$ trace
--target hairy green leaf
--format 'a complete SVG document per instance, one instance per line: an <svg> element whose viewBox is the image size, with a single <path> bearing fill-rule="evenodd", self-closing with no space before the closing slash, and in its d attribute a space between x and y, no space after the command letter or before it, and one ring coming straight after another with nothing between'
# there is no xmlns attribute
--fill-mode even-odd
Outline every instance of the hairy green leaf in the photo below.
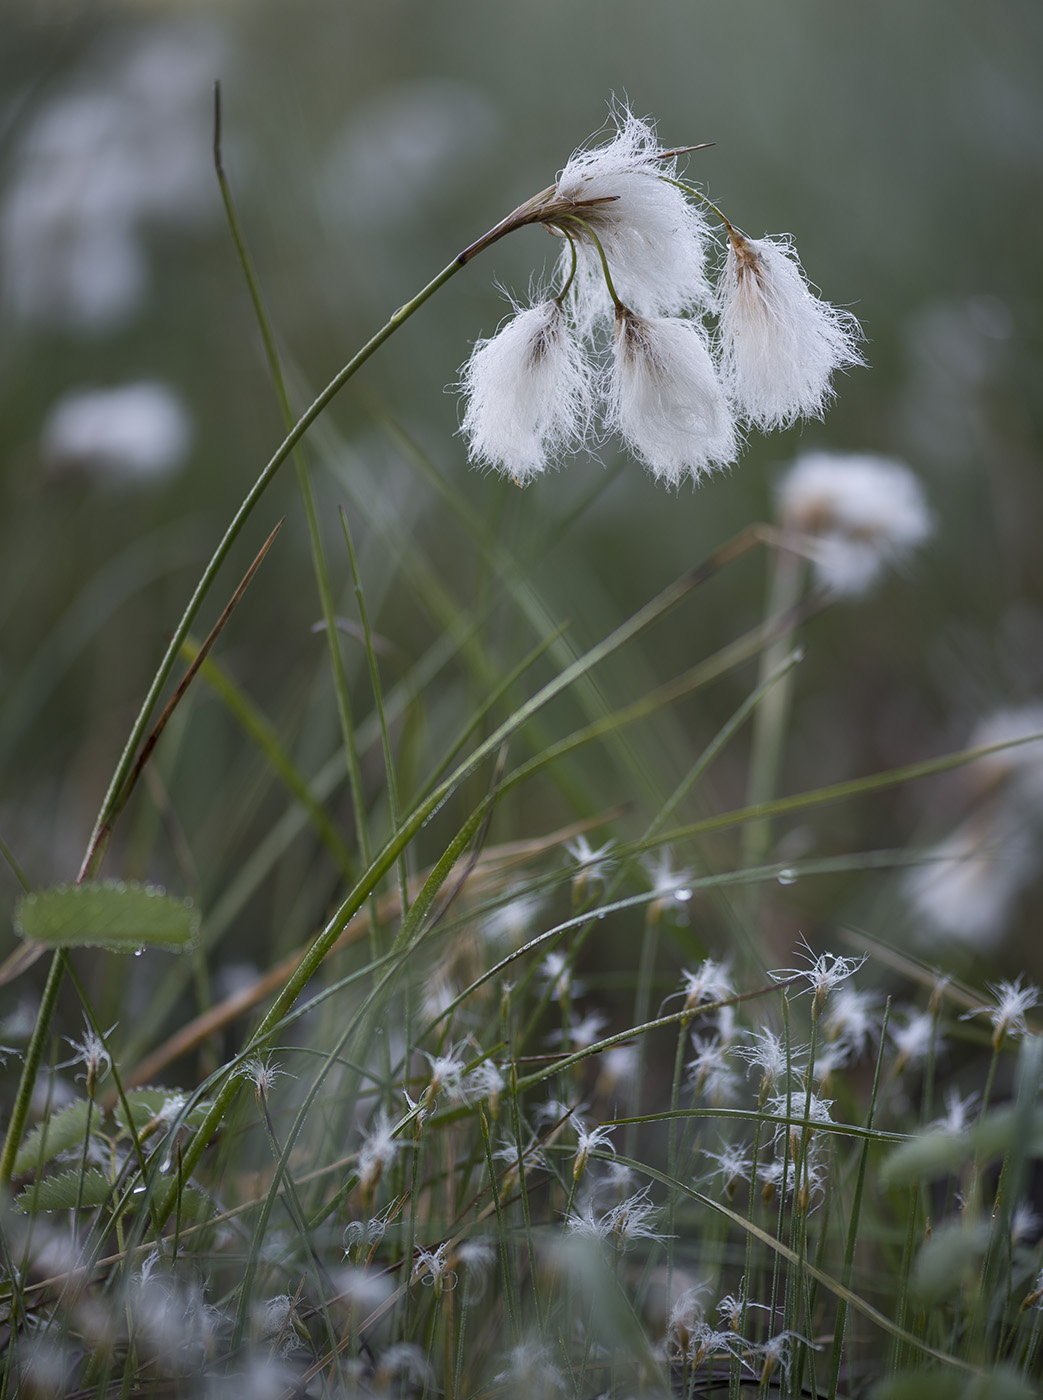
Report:
<svg viewBox="0 0 1043 1400"><path fill-rule="evenodd" d="M190 902L173 897L158 887L115 881L56 887L24 896L15 907L14 926L20 936L54 947L98 946L117 952L132 952L150 946L179 952L192 946L199 932L199 915Z"/></svg>
<svg viewBox="0 0 1043 1400"><path fill-rule="evenodd" d="M52 1211L98 1207L110 1199L113 1189L111 1183L99 1169L91 1168L82 1173L76 1169L49 1177L20 1193L14 1200L15 1208L25 1213L30 1213L35 1210Z"/></svg>
<svg viewBox="0 0 1043 1400"><path fill-rule="evenodd" d="M74 1169L55 1176L48 1177L23 1191L13 1201L15 1209L27 1214L37 1211L62 1211L78 1208L93 1209L115 1200L120 1191L114 1191L111 1183L99 1169L91 1168L82 1173ZM205 1219L213 1212L212 1200L204 1191L194 1187L184 1187L180 1193L180 1208L175 1201L174 1209L179 1209L182 1218ZM144 1190L139 1188L142 1203L145 1198Z"/></svg>
<svg viewBox="0 0 1043 1400"><path fill-rule="evenodd" d="M88 1130L97 1126L101 1118L100 1110L87 1100L80 1100L52 1114L25 1139L15 1159L14 1175L20 1175L38 1168L61 1153L81 1147Z"/></svg>

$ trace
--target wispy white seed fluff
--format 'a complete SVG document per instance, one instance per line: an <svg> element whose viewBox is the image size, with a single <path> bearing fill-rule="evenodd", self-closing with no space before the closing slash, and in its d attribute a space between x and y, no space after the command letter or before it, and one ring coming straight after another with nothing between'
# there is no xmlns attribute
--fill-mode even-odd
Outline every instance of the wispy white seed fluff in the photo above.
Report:
<svg viewBox="0 0 1043 1400"><path fill-rule="evenodd" d="M612 865L612 853L614 843L610 840L597 848L592 847L584 835L580 835L573 841L566 843L565 850L575 866L572 882L573 895L576 900L580 900L595 887L605 885L608 872Z"/></svg>
<svg viewBox="0 0 1043 1400"><path fill-rule="evenodd" d="M733 231L730 235L726 261L717 289L723 372L728 389L742 415L766 431L783 427L802 417L820 417L832 394L831 377L836 370L864 363L856 345L861 331L855 318L814 296L794 251L785 241L751 240Z"/></svg>
<svg viewBox="0 0 1043 1400"><path fill-rule="evenodd" d="M1040 989L1031 983L1022 984L1022 973L1014 980L987 984L995 999L995 1006L983 1006L963 1014L961 1020L985 1013L990 1017L994 1030L994 1044L997 1048L1007 1036L1022 1036L1029 1033L1025 1013L1040 1004L1041 996Z"/></svg>
<svg viewBox="0 0 1043 1400"><path fill-rule="evenodd" d="M857 596L871 590L887 566L901 563L932 531L931 515L918 479L904 463L876 455L815 452L801 455L781 482L778 494L780 520L786 528L811 538L818 581L839 596Z"/></svg>
<svg viewBox="0 0 1043 1400"><path fill-rule="evenodd" d="M614 1154L615 1148L610 1136L612 1129L603 1125L596 1126L588 1130L577 1122L577 1149L573 1164L573 1179L578 1181L586 1169L591 1151L602 1151Z"/></svg>
<svg viewBox="0 0 1043 1400"><path fill-rule="evenodd" d="M750 1039L750 1044L735 1046L736 1053L747 1062L751 1070L756 1068L761 1071L761 1088L764 1093L778 1085L799 1081L803 1073L807 1046L797 1046L781 1037L766 1026L757 1031L746 1031Z"/></svg>
<svg viewBox="0 0 1043 1400"><path fill-rule="evenodd" d="M707 958L694 970L682 970L682 992L685 1010L722 1001L734 995L734 987L728 974L728 967Z"/></svg>
<svg viewBox="0 0 1043 1400"><path fill-rule="evenodd" d="M464 1268L466 1283L465 1298L468 1303L476 1303L484 1296L491 1272L499 1257L497 1247L491 1240L484 1238L474 1238L460 1242L455 1251L456 1266Z"/></svg>
<svg viewBox="0 0 1043 1400"><path fill-rule="evenodd" d="M432 1250L427 1250L418 1247L411 1278L413 1282L419 1280L423 1285L433 1287L437 1297L444 1291L451 1291L457 1284L457 1274L449 1265L449 1241L442 1243Z"/></svg>
<svg viewBox="0 0 1043 1400"><path fill-rule="evenodd" d="M566 1236L589 1240L615 1239L623 1249L636 1240L646 1239L652 1242L663 1242L667 1237L655 1230L651 1223L662 1213L649 1199L648 1187L620 1202L602 1215L597 1215L592 1202L588 1202L580 1209L567 1216L565 1227Z"/></svg>
<svg viewBox="0 0 1043 1400"><path fill-rule="evenodd" d="M744 1143L730 1144L724 1143L720 1152L714 1152L707 1149L702 1149L703 1154L718 1164L711 1176L720 1176L724 1189L729 1197L734 1197L740 1181L749 1181L752 1164L752 1158L749 1146Z"/></svg>
<svg viewBox="0 0 1043 1400"><path fill-rule="evenodd" d="M359 1151L358 1168L361 1188L365 1197L371 1195L387 1166L395 1160L404 1143L394 1138L394 1125L386 1111L380 1110L370 1131L365 1138Z"/></svg>
<svg viewBox="0 0 1043 1400"><path fill-rule="evenodd" d="M915 1068L925 1063L931 1054L938 1056L943 1048L936 1017L928 1012L918 1012L910 1015L904 1022L894 1021L888 1023L888 1032L898 1054L891 1073L897 1074L906 1068Z"/></svg>
<svg viewBox="0 0 1043 1400"><path fill-rule="evenodd" d="M575 151L562 171L555 188L555 200L575 205L575 214L583 223L562 219L560 224L575 241L579 267L570 294L579 327L585 334L597 319L612 313L598 247L588 230L593 230L607 257L618 296L643 316L670 315L708 304L712 294L705 273L706 222L700 209L670 180L675 176L676 160L663 154L653 123L640 119L624 108L615 115L616 133L606 145ZM571 269L571 252L564 248L560 269L565 280Z"/></svg>
<svg viewBox="0 0 1043 1400"><path fill-rule="evenodd" d="M798 943L801 955L806 957L809 964L808 968L792 968L769 972L769 976L777 981L788 981L800 978L805 979L814 996L815 1016L823 1008L832 992L862 967L868 955L864 955L860 958L844 957L828 952L816 956L802 936Z"/></svg>
<svg viewBox="0 0 1043 1400"><path fill-rule="evenodd" d="M609 389L608 427L619 433L635 456L642 460L656 478L675 488L689 475L695 481L704 473L733 461L738 451L734 423L700 324L676 318L647 318L625 310L617 316Z"/></svg>
<svg viewBox="0 0 1043 1400"><path fill-rule="evenodd" d="M514 313L493 338L479 341L462 372L462 389L467 400L461 429L469 441L469 455L472 463L504 473L523 485L544 470L549 460L580 445L587 428L591 409L591 370L584 351L570 331L558 302L550 300Z"/></svg>
<svg viewBox="0 0 1043 1400"><path fill-rule="evenodd" d="M868 1052L878 1037L880 1022L880 1010L877 996L872 992L845 984L837 987L830 997L828 1011L823 1020L823 1028L828 1044L836 1053L835 1064L842 1065L860 1058Z"/></svg>
<svg viewBox="0 0 1043 1400"><path fill-rule="evenodd" d="M694 1057L687 1067L690 1073L690 1085L694 1093L707 1099L714 1104L721 1104L733 1101L737 1088L737 1075L730 1061L730 1048L720 1041L693 1035Z"/></svg>

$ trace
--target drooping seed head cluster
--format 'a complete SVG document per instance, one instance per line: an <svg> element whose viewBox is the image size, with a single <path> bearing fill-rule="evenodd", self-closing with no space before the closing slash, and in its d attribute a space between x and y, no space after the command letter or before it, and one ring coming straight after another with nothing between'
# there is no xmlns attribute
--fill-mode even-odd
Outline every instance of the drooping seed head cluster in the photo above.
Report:
<svg viewBox="0 0 1043 1400"><path fill-rule="evenodd" d="M736 460L744 424L771 430L824 411L834 371L861 363L858 322L815 296L788 241L746 238L698 190L678 179L677 152L660 148L654 125L623 108L615 113L615 130L608 143L574 152L552 188L524 205L481 244L525 224L540 223L564 241L555 276L561 291L514 310L495 336L479 341L462 373L463 428L472 462L527 484L549 464L588 441L596 423L617 434L657 479L672 487ZM722 224L725 248L722 260L707 210ZM710 251L723 263L714 281Z"/></svg>

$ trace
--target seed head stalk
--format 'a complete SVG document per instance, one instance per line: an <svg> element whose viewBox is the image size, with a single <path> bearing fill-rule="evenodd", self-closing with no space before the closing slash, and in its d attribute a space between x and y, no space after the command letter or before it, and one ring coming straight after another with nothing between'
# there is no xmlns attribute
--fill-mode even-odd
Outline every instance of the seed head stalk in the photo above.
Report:
<svg viewBox="0 0 1043 1400"><path fill-rule="evenodd" d="M788 674L763 698L754 716L751 760L746 800L750 806L770 801L775 796L793 693L793 678ZM768 617L792 612L800 599L804 576L804 560L794 551L782 549L775 554L768 603ZM751 865L762 864L770 848L772 832L770 820L765 819L749 823L744 832L744 861ZM760 655L758 682L762 683L778 668L792 647L795 628L791 627L777 637ZM760 901L758 886L750 886L748 913L755 918Z"/></svg>
<svg viewBox="0 0 1043 1400"><path fill-rule="evenodd" d="M619 297L614 286L608 262L602 243L590 223L577 214L573 213L566 216L564 221L580 225L593 243L599 256L608 293L613 303L617 316L624 313L627 309ZM564 291L559 295L563 298L572 282L576 269L576 254L574 242L569 238L573 261L571 270ZM561 230L568 237L567 229Z"/></svg>

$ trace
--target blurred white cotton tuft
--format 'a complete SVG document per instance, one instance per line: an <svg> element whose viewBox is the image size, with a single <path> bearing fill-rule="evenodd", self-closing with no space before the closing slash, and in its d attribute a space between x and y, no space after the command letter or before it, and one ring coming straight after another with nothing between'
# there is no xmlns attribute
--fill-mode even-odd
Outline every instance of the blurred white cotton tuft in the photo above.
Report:
<svg viewBox="0 0 1043 1400"><path fill-rule="evenodd" d="M153 480L172 474L184 464L192 441L192 423L181 399L173 390L159 381L144 381L106 389L82 389L69 392L50 409L41 434L41 454L49 472L81 471L110 483Z"/></svg>
<svg viewBox="0 0 1043 1400"><path fill-rule="evenodd" d="M856 596L870 591L888 566L900 564L931 534L932 520L920 483L909 467L899 461L875 455L816 452L800 455L782 480L778 493L780 519L785 528L809 538L819 582L839 596Z"/></svg>

